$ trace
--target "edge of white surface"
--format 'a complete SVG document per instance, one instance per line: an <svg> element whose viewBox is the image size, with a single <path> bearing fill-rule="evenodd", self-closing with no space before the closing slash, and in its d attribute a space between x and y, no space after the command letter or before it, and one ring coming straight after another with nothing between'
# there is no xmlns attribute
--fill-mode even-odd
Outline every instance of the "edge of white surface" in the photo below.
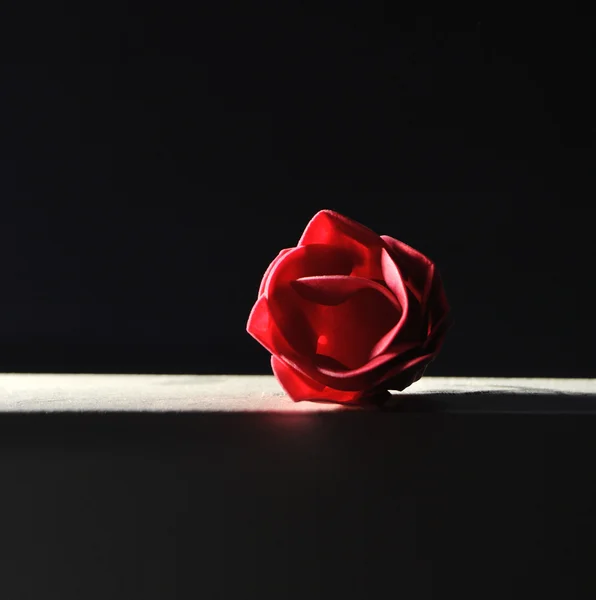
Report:
<svg viewBox="0 0 596 600"><path fill-rule="evenodd" d="M345 409L340 405L306 402L294 403L284 393L273 376L259 375L169 375L33 374L9 373L0 375L0 413L17 412L260 412L327 412ZM427 411L452 412L583 412L596 414L596 379L424 377L401 393L395 392L390 405L394 408L406 407L407 412Z"/></svg>

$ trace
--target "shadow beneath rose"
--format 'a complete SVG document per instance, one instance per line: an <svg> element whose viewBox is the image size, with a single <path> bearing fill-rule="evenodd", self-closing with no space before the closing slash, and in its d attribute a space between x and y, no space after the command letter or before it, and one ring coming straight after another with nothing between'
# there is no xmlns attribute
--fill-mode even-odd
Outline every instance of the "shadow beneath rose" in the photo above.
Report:
<svg viewBox="0 0 596 600"><path fill-rule="evenodd" d="M425 413L429 412L444 413L520 413L543 414L562 414L569 413L596 414L596 395L583 392L563 392L556 390L518 386L510 386L497 389L441 391L420 393L392 392L391 397L377 409L381 411L412 413Z"/></svg>

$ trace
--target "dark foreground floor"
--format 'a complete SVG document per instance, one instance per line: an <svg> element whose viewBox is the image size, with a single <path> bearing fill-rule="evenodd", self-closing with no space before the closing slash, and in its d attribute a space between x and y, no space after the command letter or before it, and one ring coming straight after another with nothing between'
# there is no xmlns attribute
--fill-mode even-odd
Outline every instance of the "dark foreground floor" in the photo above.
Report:
<svg viewBox="0 0 596 600"><path fill-rule="evenodd" d="M500 414L488 411L452 413L445 409L454 398L434 394L417 408L389 412L249 413L106 413L0 414L0 506L2 517L0 540L0 597L7 600L36 599L78 600L202 598L311 599L401 598L411 600L442 598L593 598L596 591L596 416L584 409L596 398L559 399L570 410ZM513 403L515 396L493 393L491 403ZM534 396L534 402L556 403L551 396Z"/></svg>

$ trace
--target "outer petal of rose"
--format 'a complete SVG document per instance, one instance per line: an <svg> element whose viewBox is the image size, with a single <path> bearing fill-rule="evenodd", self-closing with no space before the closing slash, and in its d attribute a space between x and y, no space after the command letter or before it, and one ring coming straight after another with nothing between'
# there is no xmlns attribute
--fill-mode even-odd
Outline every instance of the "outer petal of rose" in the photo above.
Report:
<svg viewBox="0 0 596 600"><path fill-rule="evenodd" d="M408 309L408 295L404 283L403 276L397 263L385 248L381 248L381 267L384 280L388 287L393 293L397 299L404 313L407 313Z"/></svg>
<svg viewBox="0 0 596 600"><path fill-rule="evenodd" d="M312 373L316 374L316 370L312 362L311 354L298 354L295 349L288 341L278 327L270 311L268 301L265 296L261 296L254 305L249 316L247 327L248 333L253 337L274 356L283 356L287 360L296 365L292 371L298 372L298 368L302 373L302 377L307 380L311 381L311 385L318 385L322 390L325 386L322 384L316 384L306 373ZM301 367L297 367L296 363L301 363Z"/></svg>
<svg viewBox="0 0 596 600"><path fill-rule="evenodd" d="M392 255L398 263L403 265L402 273L407 270L410 280L408 284L408 293L414 296L418 302L410 302L411 318L404 326L401 331L406 337L414 339L420 337L422 343L426 337L425 347L434 352L438 351L446 332L449 327L446 323L450 309L439 273L434 264L425 256L403 243L388 236L381 236L388 246L393 249ZM421 324L420 328L417 323Z"/></svg>
<svg viewBox="0 0 596 600"><path fill-rule="evenodd" d="M397 335L394 339L392 345L388 346L388 350L392 350L394 344L399 345L407 343L415 343L419 346L423 343L426 337L428 319L422 314L422 309L419 302L411 291L407 288L408 302L408 311L406 319L402 324Z"/></svg>
<svg viewBox="0 0 596 600"><path fill-rule="evenodd" d="M383 243L379 235L363 225L333 211L327 210L322 210L315 215L307 225L299 241L297 246L306 246L312 244L324 244L347 250L354 257L354 266L352 274L373 279L381 279L379 259L379 253Z"/></svg>
<svg viewBox="0 0 596 600"><path fill-rule="evenodd" d="M446 335L452 324L452 321L450 313L446 313L440 321L435 324L424 345L425 351L427 352L438 353L445 339Z"/></svg>
<svg viewBox="0 0 596 600"><path fill-rule="evenodd" d="M316 353L318 337L318 333L309 321L297 302L298 297L295 291L288 285L284 285L271 290L267 296L269 310L272 320L288 343L299 356L309 360Z"/></svg>
<svg viewBox="0 0 596 600"><path fill-rule="evenodd" d="M379 245L379 235L363 225L336 212L327 209L317 212L307 225L299 241L298 245L317 244L331 244L336 241L338 234L348 236L354 240L366 245Z"/></svg>
<svg viewBox="0 0 596 600"><path fill-rule="evenodd" d="M262 292L267 296L274 290L284 284L303 277L329 275L349 275L352 270L352 260L350 255L340 248L318 244L313 244L306 247L298 247L290 249L271 265Z"/></svg>
<svg viewBox="0 0 596 600"><path fill-rule="evenodd" d="M404 325L408 320L410 309L408 297L408 293L405 287L401 273L397 265L385 248L381 249L381 267L384 281L396 297L401 308L401 316L399 320L393 328L379 340L373 349L370 357L374 357L385 352L395 341Z"/></svg>
<svg viewBox="0 0 596 600"><path fill-rule="evenodd" d="M347 391L366 391L375 386L393 366L401 353L395 352L388 352L380 355L373 358L365 365L357 369L345 370L333 369L317 365L315 365L312 376L316 380L328 386L338 390Z"/></svg>
<svg viewBox="0 0 596 600"><path fill-rule="evenodd" d="M390 251L392 256L399 268L406 285L413 293L420 303L424 304L430 290L434 268L434 264L426 256L404 243L389 236L384 235L380 236Z"/></svg>
<svg viewBox="0 0 596 600"><path fill-rule="evenodd" d="M272 354L282 354L290 356L294 356L294 352L274 321L271 315L266 297L261 296L252 308L247 324L247 332L266 348Z"/></svg>
<svg viewBox="0 0 596 600"><path fill-rule="evenodd" d="M401 392L420 379L423 375L429 363L422 363L419 367L409 369L398 374L385 384L388 389Z"/></svg>
<svg viewBox="0 0 596 600"><path fill-rule="evenodd" d="M286 393L295 401L302 401L306 400L315 401L324 401L344 403L351 403L357 400L363 394L360 392L339 391L320 384L294 369L283 361L272 355L271 360L272 369L278 381Z"/></svg>
<svg viewBox="0 0 596 600"><path fill-rule="evenodd" d="M328 246L314 244L306 247L299 247L291 249L274 264L265 283L264 290L264 295L268 300L270 313L280 331L294 350L305 357L309 357L315 353L317 336L310 326L304 315L298 308L295 301L296 292L289 284L303 276L338 274L346 275L352 271L352 261L350 255L344 250Z"/></svg>
<svg viewBox="0 0 596 600"><path fill-rule="evenodd" d="M392 390L401 391L419 379L428 365L434 359L435 353L429 353L417 357L395 367L384 376L381 382L382 387Z"/></svg>
<svg viewBox="0 0 596 600"><path fill-rule="evenodd" d="M269 278L270 274L274 267L284 255L288 253L291 249L282 249L279 253L270 264L265 272L261 281L259 290L258 295L261 296L264 292L266 284Z"/></svg>

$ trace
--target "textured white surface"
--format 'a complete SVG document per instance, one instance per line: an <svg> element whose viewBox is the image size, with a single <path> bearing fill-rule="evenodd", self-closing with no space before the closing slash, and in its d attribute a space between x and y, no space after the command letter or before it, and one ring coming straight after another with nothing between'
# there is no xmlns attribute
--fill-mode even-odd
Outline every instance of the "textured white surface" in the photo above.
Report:
<svg viewBox="0 0 596 600"><path fill-rule="evenodd" d="M283 392L273 376L201 375L113 375L79 374L0 374L0 412L99 411L125 411L270 412L305 412L342 410L339 405L304 402L294 403ZM433 407L452 412L465 412L487 410L491 412L564 412L568 410L596 413L596 379L553 379L457 378L425 377L401 394L395 393L392 404L397 405L406 398L412 411L417 405L416 395L420 395L424 401L434 403Z"/></svg>

